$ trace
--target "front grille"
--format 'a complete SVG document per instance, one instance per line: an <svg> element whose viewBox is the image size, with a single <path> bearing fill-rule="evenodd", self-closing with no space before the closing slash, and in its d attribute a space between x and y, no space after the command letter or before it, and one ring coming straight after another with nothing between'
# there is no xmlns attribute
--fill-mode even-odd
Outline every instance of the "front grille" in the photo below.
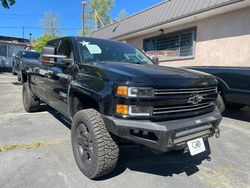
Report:
<svg viewBox="0 0 250 188"><path fill-rule="evenodd" d="M155 120L172 119L177 119L195 116L207 113L213 111L215 107L215 102L217 95L217 87L206 87L204 88L199 88L177 89L155 89L155 94L156 98L159 98L161 102L157 103L153 108L152 116Z"/></svg>
<svg viewBox="0 0 250 188"><path fill-rule="evenodd" d="M155 107L153 111L153 115L159 115L166 114L177 113L186 112L195 111L211 107L215 104L211 102L212 103L203 103L195 105L187 105L183 106L169 107L159 108Z"/></svg>

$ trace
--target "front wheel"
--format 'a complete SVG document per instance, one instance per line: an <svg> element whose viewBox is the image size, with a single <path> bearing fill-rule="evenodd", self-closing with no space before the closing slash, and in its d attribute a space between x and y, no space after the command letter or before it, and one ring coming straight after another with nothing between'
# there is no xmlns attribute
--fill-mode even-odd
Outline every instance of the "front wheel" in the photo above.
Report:
<svg viewBox="0 0 250 188"><path fill-rule="evenodd" d="M99 177L103 176L111 172L116 166L118 159L119 154L119 150L118 146L109 133L100 114L93 109L88 109L77 112L73 119L71 130L71 135L72 147L75 159L78 166L82 173L91 179L95 179Z"/></svg>

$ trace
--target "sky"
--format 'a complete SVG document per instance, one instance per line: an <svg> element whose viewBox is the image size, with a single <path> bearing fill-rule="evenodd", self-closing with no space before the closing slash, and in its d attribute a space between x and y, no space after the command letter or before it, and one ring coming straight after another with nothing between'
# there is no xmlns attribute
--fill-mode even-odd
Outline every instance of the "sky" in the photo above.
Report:
<svg viewBox="0 0 250 188"><path fill-rule="evenodd" d="M82 0L16 0L16 4L9 9L4 9L1 5L0 10L0 36L6 36L23 37L23 30L24 32L24 37L30 39L30 33L32 33L32 38L36 38L43 34L40 24L40 20L46 11L50 11L59 14L61 22L63 35L79 35L81 28L81 8L80 4ZM110 13L112 18L116 18L120 11L124 8L129 15L130 15L154 5L163 1L164 0L116 0L115 5Z"/></svg>

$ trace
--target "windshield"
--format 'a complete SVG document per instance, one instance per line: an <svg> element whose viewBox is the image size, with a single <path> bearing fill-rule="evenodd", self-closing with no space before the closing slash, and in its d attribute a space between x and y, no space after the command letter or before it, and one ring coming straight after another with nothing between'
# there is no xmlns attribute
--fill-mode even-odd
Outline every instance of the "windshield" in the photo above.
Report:
<svg viewBox="0 0 250 188"><path fill-rule="evenodd" d="M150 64L152 65L153 63L148 57L139 50L132 46L127 44L118 42L99 39L90 38L86 38L82 39L80 38L79 37L78 42L80 53L85 64L86 63L90 63L109 62L114 62L121 63L123 62L139 64Z"/></svg>
<svg viewBox="0 0 250 188"><path fill-rule="evenodd" d="M40 57L40 53L36 52L32 52L24 51L22 53L21 51L21 56L22 58L37 59Z"/></svg>

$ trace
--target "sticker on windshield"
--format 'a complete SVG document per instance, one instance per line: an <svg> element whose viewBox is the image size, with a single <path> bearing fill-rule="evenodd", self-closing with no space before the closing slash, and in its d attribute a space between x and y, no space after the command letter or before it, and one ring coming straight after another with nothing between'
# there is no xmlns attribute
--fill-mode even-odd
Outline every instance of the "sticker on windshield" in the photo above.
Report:
<svg viewBox="0 0 250 188"><path fill-rule="evenodd" d="M91 54L101 54L102 52L101 48L98 46L93 44L89 44L85 46L87 47L87 48Z"/></svg>
<svg viewBox="0 0 250 188"><path fill-rule="evenodd" d="M101 54L102 52L101 48L97 45L93 44L88 44L91 42L87 42L83 40L83 41L79 43L81 44L88 49L89 53L92 55L97 54Z"/></svg>

